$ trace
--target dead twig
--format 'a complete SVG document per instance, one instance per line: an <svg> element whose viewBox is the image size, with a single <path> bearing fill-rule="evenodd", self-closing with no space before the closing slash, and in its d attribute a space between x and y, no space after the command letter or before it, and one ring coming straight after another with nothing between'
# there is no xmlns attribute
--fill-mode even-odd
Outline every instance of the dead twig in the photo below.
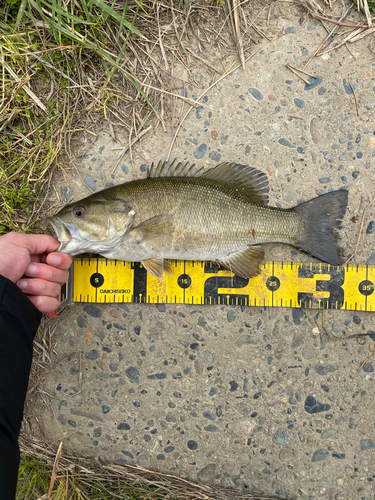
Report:
<svg viewBox="0 0 375 500"><path fill-rule="evenodd" d="M308 72L303 69L295 67L290 64L287 65L287 66L305 74L306 74L311 77L315 79L317 78L317 76L313 74Z"/></svg>
<svg viewBox="0 0 375 500"><path fill-rule="evenodd" d="M233 8L234 30L234 36L240 61L243 69L245 69L245 59L241 35L240 30L239 9L239 5L238 0L233 0Z"/></svg>
<svg viewBox="0 0 375 500"><path fill-rule="evenodd" d="M335 338L339 341L335 344L335 348L336 347L340 345L347 340L356 339L359 337L372 335L375 332L368 331L370 332L356 334L345 337L337 337Z"/></svg>
<svg viewBox="0 0 375 500"><path fill-rule="evenodd" d="M353 87L351 83L349 82L350 87L351 87L355 102L356 106L357 114L357 116L360 116L358 104L357 98Z"/></svg>
<svg viewBox="0 0 375 500"><path fill-rule="evenodd" d="M52 496L52 493L56 477L56 471L62 452L63 445L63 441L61 441L58 448L53 466L53 467L48 494L48 500L50 500Z"/></svg>
<svg viewBox="0 0 375 500"><path fill-rule="evenodd" d="M355 250L353 254L349 257L343 265L346 265L356 254L358 250L359 245L362 233L364 222L366 212L375 201L375 197L364 209L362 216L361 224L359 233Z"/></svg>
<svg viewBox="0 0 375 500"><path fill-rule="evenodd" d="M367 356L366 359L365 359L357 370L357 373L361 372L360 371L370 358L375 355L375 352L373 352ZM370 346L374 346L374 344L370 344Z"/></svg>
<svg viewBox="0 0 375 500"><path fill-rule="evenodd" d="M298 72L294 70L291 66L287 65L286 66L287 68L299 78L305 83L305 84L310 85L310 82L302 76L297 73Z"/></svg>

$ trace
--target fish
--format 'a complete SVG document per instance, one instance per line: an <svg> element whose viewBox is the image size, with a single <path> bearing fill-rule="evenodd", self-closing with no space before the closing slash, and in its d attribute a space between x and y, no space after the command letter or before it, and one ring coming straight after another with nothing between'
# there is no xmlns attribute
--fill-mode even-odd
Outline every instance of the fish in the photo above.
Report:
<svg viewBox="0 0 375 500"><path fill-rule="evenodd" d="M343 251L338 242L338 229L346 211L348 200L348 191L344 189L332 191L288 209L269 206L269 182L266 174L248 165L226 162L207 170L175 160L171 163L161 161L148 169L147 177L111 187L66 206L50 220L60 244L58 251L74 256L86 252L95 253L107 258L141 263L149 273L162 280L165 272L172 276L173 268L169 259L209 261L220 265L243 278L252 278L260 273L265 254L262 244L285 243L332 265L343 265Z"/></svg>

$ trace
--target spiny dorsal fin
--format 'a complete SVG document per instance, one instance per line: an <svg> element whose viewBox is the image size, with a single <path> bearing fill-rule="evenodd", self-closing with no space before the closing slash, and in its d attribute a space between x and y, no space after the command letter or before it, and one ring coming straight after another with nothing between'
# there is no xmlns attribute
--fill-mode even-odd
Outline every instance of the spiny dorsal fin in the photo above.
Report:
<svg viewBox="0 0 375 500"><path fill-rule="evenodd" d="M204 172L204 168L198 168L193 164L178 162L176 159L171 163L160 161L156 166L152 164L148 172L148 178L163 177L202 177L220 182L237 191L253 203L264 205L268 203L268 194L269 188L267 175L262 172L254 168L244 165L228 162L220 164L213 168Z"/></svg>
<svg viewBox="0 0 375 500"><path fill-rule="evenodd" d="M222 163L200 175L205 178L219 181L229 186L237 191L254 203L260 204L264 205L268 203L268 195L269 187L267 175L256 169L246 165L231 163Z"/></svg>
<svg viewBox="0 0 375 500"><path fill-rule="evenodd" d="M164 160L164 162L160 160L156 167L153 163L148 171L147 178L164 177L191 177L198 176L202 169L197 167L193 163L192 165L188 162L185 163L179 162L175 159L170 163Z"/></svg>
<svg viewBox="0 0 375 500"><path fill-rule="evenodd" d="M261 265L264 260L264 249L260 246L251 246L222 260L217 260L216 262L226 268L243 278L250 278L258 275L261 271Z"/></svg>

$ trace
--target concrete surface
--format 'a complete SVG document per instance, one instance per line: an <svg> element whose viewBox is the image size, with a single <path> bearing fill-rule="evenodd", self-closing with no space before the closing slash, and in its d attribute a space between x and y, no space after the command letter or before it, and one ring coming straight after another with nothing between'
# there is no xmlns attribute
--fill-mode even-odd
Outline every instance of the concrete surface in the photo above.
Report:
<svg viewBox="0 0 375 500"><path fill-rule="evenodd" d="M257 490L278 498L373 499L375 437L374 416L375 358L371 358L357 374L357 370L369 354L375 336L348 340L338 346L323 332L321 311L223 306L149 305L130 304L126 305L73 305L58 319L53 363L62 359L43 384L46 405L38 413L42 433L51 444L64 440L66 450L120 464L130 463L199 481L235 488L247 494ZM366 39L349 46L353 56L345 46L313 61L307 69L320 77L310 88L284 67L287 62L301 68L326 35L322 26L304 18L278 19L281 37L268 45L247 63L246 71L237 70L208 92L202 106L189 113L170 156L211 167L221 161L236 161L254 166L269 174L271 204L288 208L332 189L349 188L349 209L340 233L347 256L353 252L360 225L358 216L374 195L375 135L375 65ZM121 137L117 143L104 131L87 151L78 168L79 175L94 191L144 175L145 164L167 156L171 135L160 128L137 147L144 159L134 152L134 165L127 153L111 176L119 152L111 149L127 143ZM339 337L365 333L373 328L373 314L345 311L325 311L323 324L328 332ZM368 210L356 263L375 262L375 211ZM90 194L73 170L69 178L55 181L63 202ZM269 245L266 254L268 260L306 261L308 256L284 245ZM200 86L186 88L189 97L196 98L210 83L210 77L197 67L193 72ZM221 56L215 48L205 55L214 63ZM360 112L358 118L349 80L355 90ZM79 380L79 355L82 360L82 385Z"/></svg>

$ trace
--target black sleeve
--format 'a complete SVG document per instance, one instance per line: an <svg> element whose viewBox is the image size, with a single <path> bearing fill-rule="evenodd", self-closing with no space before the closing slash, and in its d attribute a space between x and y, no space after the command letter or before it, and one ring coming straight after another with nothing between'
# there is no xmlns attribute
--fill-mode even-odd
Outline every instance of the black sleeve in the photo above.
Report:
<svg viewBox="0 0 375 500"><path fill-rule="evenodd" d="M40 322L41 314L23 292L13 283L0 275L0 496L2 500L14 500L16 488L20 454L17 442L23 415L23 408L26 395L33 351L33 339Z"/></svg>

